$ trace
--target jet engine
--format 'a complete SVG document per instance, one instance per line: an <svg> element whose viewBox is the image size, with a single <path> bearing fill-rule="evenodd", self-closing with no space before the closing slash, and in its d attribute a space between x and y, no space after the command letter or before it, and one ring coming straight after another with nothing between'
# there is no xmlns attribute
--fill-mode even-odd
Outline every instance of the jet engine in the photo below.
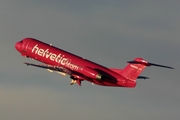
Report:
<svg viewBox="0 0 180 120"><path fill-rule="evenodd" d="M93 79L102 80L103 76L104 75L102 75L95 70L89 67L83 67L82 71L84 75Z"/></svg>

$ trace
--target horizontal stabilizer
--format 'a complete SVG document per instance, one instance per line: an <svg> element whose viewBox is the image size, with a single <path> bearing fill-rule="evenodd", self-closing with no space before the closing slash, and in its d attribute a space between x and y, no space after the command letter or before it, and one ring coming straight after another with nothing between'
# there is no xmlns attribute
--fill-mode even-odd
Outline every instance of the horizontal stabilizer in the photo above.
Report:
<svg viewBox="0 0 180 120"><path fill-rule="evenodd" d="M173 67L163 65L151 63L146 61L128 61L128 63L135 64L143 64L147 66L152 66L161 67L165 68L174 69Z"/></svg>
<svg viewBox="0 0 180 120"><path fill-rule="evenodd" d="M140 76L139 76L142 72L147 66L154 66L166 68L173 69L175 68L163 65L158 64L150 63L145 60L141 58L136 58L132 61L128 61L129 64L119 73L126 78L131 79L129 80L144 79L148 79L148 77Z"/></svg>
<svg viewBox="0 0 180 120"><path fill-rule="evenodd" d="M144 79L149 79L149 77L143 76L138 76L137 79L143 79L146 80Z"/></svg>
<svg viewBox="0 0 180 120"><path fill-rule="evenodd" d="M167 66L156 64L152 63L148 63L152 66L162 67L166 68L173 69L175 68Z"/></svg>

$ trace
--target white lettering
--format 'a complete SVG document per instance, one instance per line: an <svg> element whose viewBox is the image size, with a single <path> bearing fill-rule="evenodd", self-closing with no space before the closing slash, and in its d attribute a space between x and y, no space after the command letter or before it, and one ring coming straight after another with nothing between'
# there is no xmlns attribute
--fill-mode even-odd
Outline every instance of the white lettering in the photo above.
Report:
<svg viewBox="0 0 180 120"><path fill-rule="evenodd" d="M56 57L55 61L58 62L59 62L59 58L61 57L61 54L60 54Z"/></svg>
<svg viewBox="0 0 180 120"><path fill-rule="evenodd" d="M44 50L43 49L39 49L38 54L38 55L42 56L44 52Z"/></svg>
<svg viewBox="0 0 180 120"><path fill-rule="evenodd" d="M36 48L36 50L35 54L37 54L37 51L40 49L37 47L38 45L39 44L35 45L33 49L32 50L32 54Z"/></svg>
<svg viewBox="0 0 180 120"><path fill-rule="evenodd" d="M133 68L141 70L143 69L141 67L137 67L137 66L131 64L130 66Z"/></svg>
<svg viewBox="0 0 180 120"><path fill-rule="evenodd" d="M61 61L61 64L64 65L65 65L68 59L67 58L63 58Z"/></svg>
<svg viewBox="0 0 180 120"><path fill-rule="evenodd" d="M62 58L63 60L64 55L63 55L61 56L60 57L60 58L58 62L59 63L61 63Z"/></svg>
<svg viewBox="0 0 180 120"><path fill-rule="evenodd" d="M54 61L57 55L56 54L52 54L50 57L51 60Z"/></svg>
<svg viewBox="0 0 180 120"><path fill-rule="evenodd" d="M52 53L50 52L51 53L47 52L46 53L46 58L49 58L50 57Z"/></svg>
<svg viewBox="0 0 180 120"><path fill-rule="evenodd" d="M43 58L45 56L49 49L46 49L44 53L43 54Z"/></svg>
<svg viewBox="0 0 180 120"><path fill-rule="evenodd" d="M61 64L61 65L65 66L70 69L72 70L76 70L76 71L80 69L83 69L79 66L74 64L72 64L71 59L65 57L65 55L60 54L56 54L49 51L49 49L45 49L41 48L38 47L38 44L36 44L32 49L32 50L31 52L38 55L46 58L52 60L50 61L54 61Z"/></svg>
<svg viewBox="0 0 180 120"><path fill-rule="evenodd" d="M130 66L133 68L138 69L138 67L131 64Z"/></svg>

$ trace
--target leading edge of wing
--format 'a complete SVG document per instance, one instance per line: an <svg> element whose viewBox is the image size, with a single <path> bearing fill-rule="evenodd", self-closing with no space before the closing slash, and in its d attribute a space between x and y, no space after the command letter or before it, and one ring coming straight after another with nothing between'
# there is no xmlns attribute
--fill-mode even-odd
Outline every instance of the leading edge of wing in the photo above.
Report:
<svg viewBox="0 0 180 120"><path fill-rule="evenodd" d="M24 62L24 64L26 64L28 66L32 66L42 68L51 70L55 71L62 72L66 73L70 75L72 74L71 71L63 67L57 66L48 65L44 64L40 65L31 63L28 63Z"/></svg>

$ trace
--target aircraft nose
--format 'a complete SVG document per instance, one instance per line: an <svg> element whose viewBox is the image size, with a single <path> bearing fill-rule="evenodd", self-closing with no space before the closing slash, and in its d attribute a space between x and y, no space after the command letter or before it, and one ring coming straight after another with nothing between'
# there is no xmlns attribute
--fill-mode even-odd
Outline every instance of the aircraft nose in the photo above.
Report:
<svg viewBox="0 0 180 120"><path fill-rule="evenodd" d="M20 42L16 42L18 43L15 43L15 47L17 51L20 51L20 47L21 43Z"/></svg>

